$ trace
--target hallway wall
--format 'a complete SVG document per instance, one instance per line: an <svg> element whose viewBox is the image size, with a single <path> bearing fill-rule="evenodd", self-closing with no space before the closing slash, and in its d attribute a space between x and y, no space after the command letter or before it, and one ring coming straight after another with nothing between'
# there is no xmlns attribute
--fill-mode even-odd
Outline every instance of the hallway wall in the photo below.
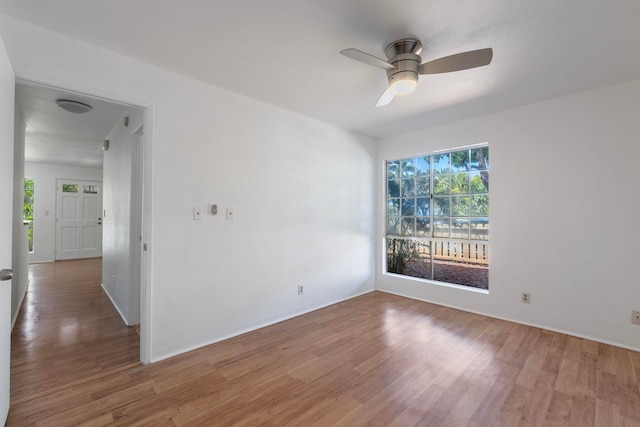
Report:
<svg viewBox="0 0 640 427"><path fill-rule="evenodd" d="M28 225L24 224L23 219L24 186L25 154L25 124L22 115L16 103L15 107L14 126L14 174L13 181L14 185L13 202L13 207L12 266L13 272L11 306L11 312L12 328L15 323L19 310L21 304L26 293L28 285Z"/></svg>

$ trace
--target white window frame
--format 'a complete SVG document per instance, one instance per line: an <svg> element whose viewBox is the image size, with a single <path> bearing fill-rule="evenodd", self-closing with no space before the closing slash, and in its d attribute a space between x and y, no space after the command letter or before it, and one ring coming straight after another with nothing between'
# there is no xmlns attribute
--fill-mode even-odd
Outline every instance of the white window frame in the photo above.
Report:
<svg viewBox="0 0 640 427"><path fill-rule="evenodd" d="M469 197L467 204L467 209L471 209L471 197L478 196L486 197L489 204L490 189L485 193L474 193L470 190L466 193L457 196L451 193L440 196L449 198L449 217L435 215L434 198L440 197L434 192L434 183L438 176L452 177L457 172L450 170L444 174L436 174L434 168L434 158L440 155L481 148L489 148L489 143L483 143L386 160L384 166L384 268L383 273L409 279L426 281L464 289L488 292L488 278L487 289L475 287L473 285L439 281L434 278L434 257L451 256L452 261L463 262L468 258L470 264L486 265L489 269L489 259L490 237L489 233L490 215L488 210L483 216L476 212L474 216L470 211L464 216L454 215L452 203L455 197ZM415 242L428 250L427 256L430 260L430 278L425 278L388 271L388 245L389 239L399 239ZM395 179L399 181L397 197L389 197L389 163L407 161L426 157L430 159L429 164L428 179L429 183L428 194L419 195L415 193L411 196L403 196L401 171L399 166L398 175ZM439 218L447 218L448 237L438 236L435 227L435 221ZM461 220L467 220L467 238L453 236L455 221L459 224ZM402 216L403 199L414 199L414 215ZM429 230L427 235L419 235L417 228L417 222L419 218L429 219ZM418 199L428 199L428 216L418 215ZM403 218L414 218L413 233L403 234ZM395 234L389 232L390 217L397 217L399 222ZM397 215L389 215L392 198L398 200L397 206L400 210ZM433 254L435 246L443 247L445 242L449 251L445 256L442 252ZM457 173L479 173L480 169L469 169ZM413 175L414 184L418 179L416 163L416 170ZM490 164L487 162L486 169L481 169L490 173ZM483 238L479 238L478 232L487 233ZM472 238L474 229L477 235ZM448 166L451 167L451 159ZM470 179L467 185L471 185ZM477 224L473 224L475 218Z"/></svg>

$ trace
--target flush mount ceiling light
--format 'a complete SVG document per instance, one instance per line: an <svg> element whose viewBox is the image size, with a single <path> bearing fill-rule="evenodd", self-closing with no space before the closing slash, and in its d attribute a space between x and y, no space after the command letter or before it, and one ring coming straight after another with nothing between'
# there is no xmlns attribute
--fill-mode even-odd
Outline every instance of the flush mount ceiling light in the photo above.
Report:
<svg viewBox="0 0 640 427"><path fill-rule="evenodd" d="M65 110L72 113L81 114L90 111L93 107L87 104L80 102L71 100L60 99L56 100L56 105Z"/></svg>

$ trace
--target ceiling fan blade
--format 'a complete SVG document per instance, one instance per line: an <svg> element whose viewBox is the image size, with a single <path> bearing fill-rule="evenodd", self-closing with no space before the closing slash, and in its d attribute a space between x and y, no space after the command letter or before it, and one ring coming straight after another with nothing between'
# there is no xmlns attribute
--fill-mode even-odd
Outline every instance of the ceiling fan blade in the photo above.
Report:
<svg viewBox="0 0 640 427"><path fill-rule="evenodd" d="M387 70L391 70L397 68L389 63L379 58L357 49L350 48L340 51L340 55L341 54L350 58L369 65Z"/></svg>
<svg viewBox="0 0 640 427"><path fill-rule="evenodd" d="M379 98L376 104L376 107L379 107L384 106L388 104L394 99L395 95L391 90L390 88L387 88L382 94Z"/></svg>
<svg viewBox="0 0 640 427"><path fill-rule="evenodd" d="M484 49L474 50L448 56L433 60L425 63L420 66L420 74L431 74L444 73L463 70L488 65L491 61L493 56L493 52L491 48L486 48Z"/></svg>

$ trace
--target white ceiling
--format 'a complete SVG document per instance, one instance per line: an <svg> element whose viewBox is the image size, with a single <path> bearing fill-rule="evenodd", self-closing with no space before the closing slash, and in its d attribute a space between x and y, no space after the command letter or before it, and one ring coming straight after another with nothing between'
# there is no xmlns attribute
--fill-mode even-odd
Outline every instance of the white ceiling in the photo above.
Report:
<svg viewBox="0 0 640 427"><path fill-rule="evenodd" d="M16 87L16 100L26 124L25 135L25 160L29 162L40 162L73 166L102 167L103 161L102 143L119 120L123 119L127 110L125 106L112 102L41 86L36 86L18 83ZM68 99L85 103L93 107L92 111L82 114L70 113L58 107L55 102L58 99Z"/></svg>
<svg viewBox="0 0 640 427"><path fill-rule="evenodd" d="M135 0L86 1L82 0L0 0L1 12L106 48L341 127L375 137L379 137L451 121L640 77L640 0L546 0L526 1L504 0L252 0ZM385 107L374 109L375 102L387 85L384 71L356 62L337 53L344 48L354 47L382 57L386 44L403 37L414 37L423 41L423 61L472 49L493 47L494 59L490 66L444 75L422 76L417 91Z"/></svg>

